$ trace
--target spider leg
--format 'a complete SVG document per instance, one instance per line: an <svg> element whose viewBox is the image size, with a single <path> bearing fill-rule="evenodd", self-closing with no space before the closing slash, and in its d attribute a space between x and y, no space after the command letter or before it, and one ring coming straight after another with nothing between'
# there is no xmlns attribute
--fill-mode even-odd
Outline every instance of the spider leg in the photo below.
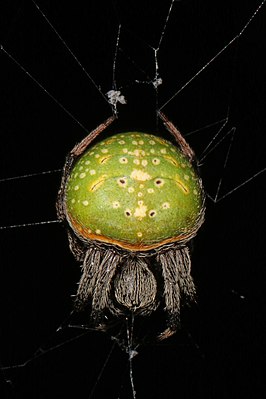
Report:
<svg viewBox="0 0 266 399"><path fill-rule="evenodd" d="M75 302L75 310L80 311L86 306L91 299L93 293L93 289L96 283L98 276L99 269L101 262L101 252L93 246L87 250L82 266L82 275L80 280Z"/></svg>
<svg viewBox="0 0 266 399"><path fill-rule="evenodd" d="M69 229L67 230L69 245L70 249L75 258L78 262L83 262L86 255L87 247L83 244L81 240L77 238L77 237L71 229Z"/></svg>
<svg viewBox="0 0 266 399"><path fill-rule="evenodd" d="M117 118L114 116L110 116L106 121L101 124L87 135L82 141L75 145L71 151L70 152L70 156L74 157L75 158L81 155L86 149L91 142L103 131Z"/></svg>
<svg viewBox="0 0 266 399"><path fill-rule="evenodd" d="M159 335L159 340L165 339L175 333L180 323L180 317L181 299L184 298L186 303L195 302L195 287L190 272L191 264L189 252L187 247L176 249L170 249L163 253L157 255L157 259L162 268L162 271L164 283L164 291L165 309L168 314L168 328Z"/></svg>
<svg viewBox="0 0 266 399"><path fill-rule="evenodd" d="M82 311L88 303L91 303L91 312L90 317L93 323L98 330L106 331L106 326L102 321L103 311L106 307L113 313L117 315L119 314L119 310L115 309L109 297L112 285L112 279L118 265L121 261L121 255L111 252L107 252L103 258L102 251L93 245L87 250L82 266L82 270L83 272L80 280L75 302L75 311ZM111 326L109 323L109 329Z"/></svg>
<svg viewBox="0 0 266 399"><path fill-rule="evenodd" d="M69 174L73 167L73 165L76 160L86 149L93 140L113 122L116 118L116 116L111 116L104 122L86 136L80 143L76 144L67 156L63 171L62 179L60 189L58 193L57 203L56 204L57 214L59 221L64 222L66 218L65 205L65 200L64 202L66 184Z"/></svg>
<svg viewBox="0 0 266 399"><path fill-rule="evenodd" d="M179 145L183 153L188 157L191 162L193 162L195 158L195 154L191 147L189 145L176 127L175 127L173 123L169 121L167 117L160 111L158 111L158 114L166 128L174 137Z"/></svg>
<svg viewBox="0 0 266 399"><path fill-rule="evenodd" d="M107 308L114 313L119 314L119 310L112 308L112 301L108 299L110 299L110 294L112 286L112 282L113 278L118 266L122 259L121 255L113 251L106 251L105 255L102 260L99 266L97 274L92 284L93 286L92 303L92 307L91 318L96 324L100 322L103 310Z"/></svg>

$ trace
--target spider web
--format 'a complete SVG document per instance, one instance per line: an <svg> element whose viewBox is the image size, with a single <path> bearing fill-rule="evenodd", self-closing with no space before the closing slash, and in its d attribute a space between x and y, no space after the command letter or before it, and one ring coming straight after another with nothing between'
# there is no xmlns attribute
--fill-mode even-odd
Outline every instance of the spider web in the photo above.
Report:
<svg viewBox="0 0 266 399"><path fill-rule="evenodd" d="M4 365L21 364L44 342L44 350L58 347L18 370L3 371L5 393L20 397L48 398L71 393L88 397L129 398L132 392L129 376L128 357L108 336L94 332L61 330L55 333L60 321L68 316L72 303L70 295L75 293L80 270L69 252L65 233L57 223L46 223L56 219L54 205L65 155L75 143L112 113L112 108L104 95L110 90L120 90L126 96L127 106L118 105L119 129L138 129L152 131L157 129L156 109L160 107L183 133L192 133L187 138L202 163L201 172L208 194L215 199L221 177L219 199L251 178L250 182L227 196L217 204L208 203L206 222L195 240L192 259L193 275L198 287L200 307L184 315L184 329L165 344L145 346L133 360L134 382L138 397L198 397L201 393L208 397L238 397L245 392L245 397L263 389L263 380L258 366L263 355L262 314L264 305L265 255L263 250L265 218L265 175L254 176L265 167L263 136L265 121L263 83L265 76L265 64L263 60L265 29L265 7L252 19L253 12L263 3L241 2L241 6L228 3L186 1L162 2L158 5L148 2L111 2L108 6L92 1L85 4L61 5L39 0L38 5L88 72L90 79L67 50L32 2L17 1L3 4L1 41L4 49L16 59L45 89L40 88L5 52L1 51L2 142L1 227L33 223L30 227L1 230L1 295L2 315L1 360ZM243 34L230 45L231 40L239 35L247 21L251 21ZM213 150L205 159L204 150L211 141ZM229 158L227 153L232 135L235 131ZM161 76L162 84L156 88L154 84ZM213 62L209 63L224 47L223 51ZM212 140L222 127L221 135ZM10 377L13 381L10 386L6 382ZM226 137L217 147L221 137Z"/></svg>

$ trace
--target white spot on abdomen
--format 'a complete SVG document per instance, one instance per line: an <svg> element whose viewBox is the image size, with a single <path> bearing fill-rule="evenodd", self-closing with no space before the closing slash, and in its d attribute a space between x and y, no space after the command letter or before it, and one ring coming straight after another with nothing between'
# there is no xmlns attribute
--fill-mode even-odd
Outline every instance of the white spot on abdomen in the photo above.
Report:
<svg viewBox="0 0 266 399"><path fill-rule="evenodd" d="M141 171L143 170L138 169L134 169L130 176L132 179L140 181L146 181L151 179L151 176L146 172Z"/></svg>
<svg viewBox="0 0 266 399"><path fill-rule="evenodd" d="M139 201L139 203L140 205L136 208L134 213L134 217L138 218L142 218L146 216L147 206L144 205L142 201Z"/></svg>

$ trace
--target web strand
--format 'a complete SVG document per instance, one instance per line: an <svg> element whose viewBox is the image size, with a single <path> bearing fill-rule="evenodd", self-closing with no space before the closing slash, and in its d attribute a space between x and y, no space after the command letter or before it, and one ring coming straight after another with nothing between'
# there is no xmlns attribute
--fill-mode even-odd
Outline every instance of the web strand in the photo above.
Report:
<svg viewBox="0 0 266 399"><path fill-rule="evenodd" d="M79 122L77 118L75 118L73 114L60 103L43 85L27 70L24 68L22 64L21 65L17 59L15 59L1 44L0 49L0 50L4 52L31 80L47 95L69 116L73 120L86 132L88 132L88 130Z"/></svg>
<svg viewBox="0 0 266 399"><path fill-rule="evenodd" d="M92 399L99 383L102 377L107 365L108 364L116 346L116 342L114 342L109 352L106 357L101 369L100 370L97 377L95 382L89 394L88 399Z"/></svg>
<svg viewBox="0 0 266 399"><path fill-rule="evenodd" d="M131 320L127 322L127 348L129 367L129 374L131 387L132 393L132 399L136 399L136 391L134 381L133 370L133 366L132 362L134 357L137 353L135 349L133 347L133 343L134 323L134 313L132 312L131 316Z"/></svg>
<svg viewBox="0 0 266 399"><path fill-rule="evenodd" d="M52 220L36 222L25 223L21 224L17 224L5 226L0 226L0 230L6 230L18 228L34 227L38 226L51 224L60 223L59 220L55 219L57 220Z"/></svg>
<svg viewBox="0 0 266 399"><path fill-rule="evenodd" d="M32 173L23 175L8 177L4 178L0 178L0 182L5 182L15 180L19 180L28 178L32 177L41 176L49 174L60 173L62 172L62 168L58 169L57 169L40 172Z"/></svg>
<svg viewBox="0 0 266 399"><path fill-rule="evenodd" d="M175 0L172 0L166 17L162 31L159 39L158 44L156 48L150 47L152 48L154 52L155 70L155 76L153 82L156 92L158 87L162 82L162 80L160 77L159 72L158 53L161 46L161 44L165 35L165 34L170 17Z"/></svg>
<svg viewBox="0 0 266 399"><path fill-rule="evenodd" d="M265 172L266 172L266 167L256 173L246 180L235 187L231 190L230 190L225 194L218 198L216 194L214 198L208 194L206 195L215 203L217 203L229 196L238 190L252 181L258 177Z"/></svg>
<svg viewBox="0 0 266 399"><path fill-rule="evenodd" d="M166 17L165 22L163 28L161 32L161 34L158 44L157 49L161 48L160 47L165 34L166 30L169 20L172 10L175 0L172 0L169 8L168 13Z"/></svg>
<svg viewBox="0 0 266 399"><path fill-rule="evenodd" d="M90 75L86 70L77 57L74 53L70 48L62 37L52 24L47 17L34 0L32 0L32 1L35 6L52 30L56 35L66 49L71 55L72 57L79 66L86 76L90 81L107 103L108 103L108 100L99 87Z"/></svg>
<svg viewBox="0 0 266 399"><path fill-rule="evenodd" d="M31 358L27 359L25 362L14 365L8 366L1 366L1 370L5 371L8 370L24 368L25 367L29 364L41 357L47 354L60 348L65 345L77 340L83 336L88 334L86 333L88 332L84 332L79 334L60 343L49 348L43 348L42 346L38 348Z"/></svg>
<svg viewBox="0 0 266 399"><path fill-rule="evenodd" d="M201 68L179 89L159 108L159 112L160 111L164 108L178 95L189 85L207 68L223 53L235 42L240 38L254 19L260 10L263 6L265 4L266 0L263 0L261 4L260 4L252 15L248 20L239 33L232 38L223 48L219 51Z"/></svg>
<svg viewBox="0 0 266 399"><path fill-rule="evenodd" d="M119 43L121 31L121 24L119 24L118 32L117 37L115 49L115 52L114 56L112 72L113 72L113 90L117 91L116 76L116 67L118 51L119 47Z"/></svg>

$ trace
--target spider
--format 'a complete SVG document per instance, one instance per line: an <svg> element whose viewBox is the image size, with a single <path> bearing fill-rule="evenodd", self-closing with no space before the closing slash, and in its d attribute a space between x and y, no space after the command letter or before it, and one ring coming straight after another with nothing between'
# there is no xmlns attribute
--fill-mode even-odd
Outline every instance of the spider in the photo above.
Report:
<svg viewBox="0 0 266 399"><path fill-rule="evenodd" d="M166 329L158 335L158 339L164 339L175 333L180 323L180 309L181 301L188 303L195 302L195 287L190 273L191 265L188 243L196 234L204 220L205 196L201 180L195 167L195 154L178 130L160 111L159 116L166 128L173 136L177 145L157 136L139 132L129 132L117 134L93 145L93 141L113 122L116 117L111 117L101 124L72 149L66 160L56 206L59 220L64 223L67 229L70 249L78 262L82 262L82 274L75 299L75 311L82 311L91 302L91 320L95 326L101 326L107 311L114 317L133 315L149 316L161 303L167 315ZM159 289L160 283L164 289Z"/></svg>

